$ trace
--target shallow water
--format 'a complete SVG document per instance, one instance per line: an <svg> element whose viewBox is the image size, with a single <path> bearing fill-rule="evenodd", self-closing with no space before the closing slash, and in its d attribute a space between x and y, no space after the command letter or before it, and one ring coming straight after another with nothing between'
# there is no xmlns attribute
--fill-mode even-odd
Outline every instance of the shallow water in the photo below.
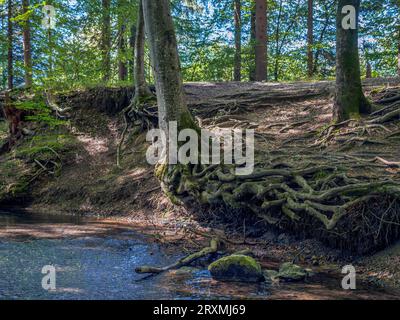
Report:
<svg viewBox="0 0 400 320"><path fill-rule="evenodd" d="M318 273L306 283L260 284L223 283L212 280L206 268L169 272L143 280L143 275L139 275L134 272L135 267L142 265L162 266L174 262L183 255L178 248L157 244L128 225L93 219L85 219L80 217L48 216L19 212L0 212L0 299L230 299L234 298L239 299L400 299L400 294L364 286L354 291L343 291L340 286L341 280L339 276L325 273ZM56 268L56 289L48 292L42 288L42 267L49 264Z"/></svg>

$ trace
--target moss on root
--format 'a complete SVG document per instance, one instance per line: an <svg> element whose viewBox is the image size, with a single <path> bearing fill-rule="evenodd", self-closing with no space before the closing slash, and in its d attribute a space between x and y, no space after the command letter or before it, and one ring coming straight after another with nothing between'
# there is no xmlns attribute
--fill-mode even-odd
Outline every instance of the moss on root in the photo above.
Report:
<svg viewBox="0 0 400 320"><path fill-rule="evenodd" d="M278 228L293 232L303 237L315 237L333 246L359 253L366 253L383 248L399 238L400 234L399 196L400 182L386 180L371 180L367 182L348 177L345 172L336 167L318 166L301 168L301 162L297 168L278 169L268 168L258 169L251 175L243 177L235 176L232 172L234 168L219 166L164 166L157 169L156 175L161 181L168 196L176 203L182 202L190 207L197 206L204 209L214 206L221 206L225 212L244 211L249 218L264 219L266 223ZM388 197L392 199L392 203L384 201L387 205L374 212L366 211L372 203L381 202ZM385 215L385 219L380 217Z"/></svg>

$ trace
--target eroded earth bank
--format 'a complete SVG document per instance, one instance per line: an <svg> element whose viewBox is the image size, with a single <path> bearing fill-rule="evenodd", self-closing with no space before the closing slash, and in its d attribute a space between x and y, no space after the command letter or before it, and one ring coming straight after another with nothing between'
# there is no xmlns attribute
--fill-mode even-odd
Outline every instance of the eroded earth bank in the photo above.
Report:
<svg viewBox="0 0 400 320"><path fill-rule="evenodd" d="M353 264L365 288L398 287L400 283L400 247L396 243L400 237L400 206L399 199L400 163L399 83L390 79L364 82L365 93L377 104L377 110L369 119L358 119L337 125L331 125L333 83L327 82L286 84L242 83L206 83L186 84L185 88L190 108L202 128L253 128L256 132L256 173L263 173L246 181L230 181L227 172L223 172L224 184L235 184L228 191L234 198L222 198L228 205L224 207L208 205L177 206L162 191L153 167L147 164L145 134L128 130L122 147L120 167L116 165L117 151L125 124L121 112L129 103L133 90L129 88L96 88L54 94L54 103L66 113L53 115L59 122L25 122L23 135L8 152L2 152L0 159L0 198L2 210L15 211L14 207L23 208L32 215L40 213L101 218L151 236L151 241L174 249L162 259L149 261L158 265L166 265L184 249L189 253L207 246L209 235L224 239L230 253L248 249L263 264L274 270L280 263L290 261L312 270L317 276L309 283L297 284L303 287L317 285L315 281L329 282L328 289L336 285L340 288L339 274L343 265ZM57 226L46 224L47 235L42 228L34 230L26 225L16 227L2 224L0 234L2 243L13 237L24 239L28 236L49 239L52 232L60 234ZM337 205L349 208L333 228L327 230L326 224L332 222ZM89 236L74 226L63 227L71 237ZM7 126L1 121L0 144L7 143ZM318 288L311 295L294 294L293 298L318 298ZM324 277L317 278L320 273L337 275L333 282ZM358 298L348 293L338 293L337 298ZM274 198L269 194L288 195L285 199ZM293 222L292 213L299 216L301 223ZM270 176L279 187L271 189ZM254 190L251 183L262 186L262 190ZM23 101L30 101L32 97L25 94ZM192 190L183 194L194 197ZM297 174L286 179L288 172ZM352 204L355 197L363 200ZM281 189L285 180L288 189ZM276 170L268 176L266 170ZM77 236L68 233L75 229Z"/></svg>

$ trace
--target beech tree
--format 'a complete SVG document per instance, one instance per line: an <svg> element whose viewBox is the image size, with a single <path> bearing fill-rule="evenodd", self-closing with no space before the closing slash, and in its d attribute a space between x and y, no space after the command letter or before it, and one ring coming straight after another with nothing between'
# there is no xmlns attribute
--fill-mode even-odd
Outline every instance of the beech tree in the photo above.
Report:
<svg viewBox="0 0 400 320"><path fill-rule="evenodd" d="M134 94L128 107L123 110L125 123L125 127L122 133L120 141L117 148L117 166L120 167L122 148L128 128L132 122L134 125L136 121L141 119L142 127L150 127L154 121L151 121L156 117L151 113L145 110L148 102L152 103L153 95L147 84L145 76L145 63L144 59L145 49L145 36L144 23L143 0L139 0L137 19L137 26L131 29L131 46L135 47L131 49L134 51L134 68L133 72L135 88ZM133 35L135 35L135 40L132 39Z"/></svg>
<svg viewBox="0 0 400 320"><path fill-rule="evenodd" d="M339 122L349 119L353 117L357 117L361 114L367 114L371 112L371 105L364 95L362 87L360 72L360 62L358 44L358 24L360 8L360 0L338 0L336 28L337 26L336 53L336 90L334 108L334 119ZM350 11L354 8L354 12Z"/></svg>
<svg viewBox="0 0 400 320"><path fill-rule="evenodd" d="M146 82L145 73L145 63L144 59L145 51L145 31L144 27L143 4L143 0L140 0L138 10L136 32L135 47L135 102L137 106L133 107L138 107L143 100L151 94L151 93Z"/></svg>
<svg viewBox="0 0 400 320"><path fill-rule="evenodd" d="M158 107L159 125L166 133L169 121L177 121L178 131L188 128L195 128L197 127L187 107L184 95L182 78L175 31L171 13L170 4L170 0L142 0L146 32L148 36L152 63L154 70Z"/></svg>

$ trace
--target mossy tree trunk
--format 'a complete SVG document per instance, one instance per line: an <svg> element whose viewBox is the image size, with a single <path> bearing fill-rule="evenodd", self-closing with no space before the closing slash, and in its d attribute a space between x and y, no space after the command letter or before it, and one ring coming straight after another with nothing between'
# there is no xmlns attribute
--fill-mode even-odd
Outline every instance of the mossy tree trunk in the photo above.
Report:
<svg viewBox="0 0 400 320"><path fill-rule="evenodd" d="M170 0L142 0L146 32L147 33L150 47L151 59L154 70L157 96L159 121L159 127L167 132L168 123L172 121L176 121L178 126L178 130L197 127L187 107L184 95L180 63L177 46L176 36L170 8Z"/></svg>
<svg viewBox="0 0 400 320"><path fill-rule="evenodd" d="M360 62L358 44L358 24L360 8L360 0L338 0L337 16L336 65L336 89L334 109L334 119L338 122L344 121L354 117L358 117L362 114L367 114L371 112L371 105L365 97L362 88L360 69ZM352 5L356 11L356 28L343 29L342 22L347 14L342 13L343 6Z"/></svg>

